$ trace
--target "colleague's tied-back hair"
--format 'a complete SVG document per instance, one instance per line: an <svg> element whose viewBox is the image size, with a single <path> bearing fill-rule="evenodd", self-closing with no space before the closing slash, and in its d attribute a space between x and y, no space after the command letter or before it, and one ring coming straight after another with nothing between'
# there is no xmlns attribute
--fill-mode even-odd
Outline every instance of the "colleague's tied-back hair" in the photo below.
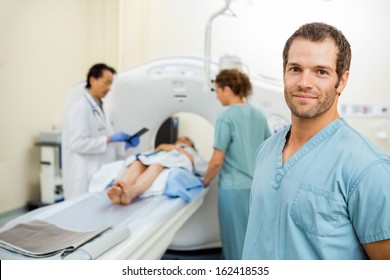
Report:
<svg viewBox="0 0 390 280"><path fill-rule="evenodd" d="M251 95L252 93L252 85L248 76L237 69L224 69L219 72L219 73L216 78L215 81L218 87L222 88L226 86L227 86L232 90L234 94L243 98L245 98Z"/></svg>
<svg viewBox="0 0 390 280"><path fill-rule="evenodd" d="M300 38L307 39L314 42L319 42L329 38L333 40L338 49L336 65L336 70L339 80L344 72L350 69L351 57L351 48L349 43L346 38L341 31L334 27L330 25L324 23L316 22L302 25L298 30L296 30L293 34L286 42L283 52L283 67L284 73L286 69L286 65L288 61L288 53L290 49L292 43L295 39Z"/></svg>
<svg viewBox="0 0 390 280"><path fill-rule="evenodd" d="M86 83L86 88L90 88L91 86L90 82L90 78L93 77L96 79L97 79L103 76L103 71L106 70L110 71L112 74L116 74L116 70L113 68L103 63L99 63L94 65L93 65L88 72L87 77L87 81L86 79L87 85Z"/></svg>

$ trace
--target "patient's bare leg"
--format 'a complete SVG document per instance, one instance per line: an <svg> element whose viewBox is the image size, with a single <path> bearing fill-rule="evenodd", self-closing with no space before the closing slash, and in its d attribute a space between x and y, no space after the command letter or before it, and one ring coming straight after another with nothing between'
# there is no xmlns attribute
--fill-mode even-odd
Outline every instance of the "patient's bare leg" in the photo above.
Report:
<svg viewBox="0 0 390 280"><path fill-rule="evenodd" d="M113 185L107 192L107 194L111 200L113 204L120 204L121 202L121 198L124 186L126 185L130 185L134 184L138 177L146 170L146 166L144 166L141 162L137 161L134 162L130 164L130 165L122 176L121 180L116 180Z"/></svg>
<svg viewBox="0 0 390 280"><path fill-rule="evenodd" d="M130 164L130 165L126 170L124 174L122 175L121 180L126 182L128 184L134 184L138 177L145 171L147 167L137 160Z"/></svg>
<svg viewBox="0 0 390 280"><path fill-rule="evenodd" d="M117 183L121 183L122 190L122 194L120 199L120 203L126 205L130 203L133 199L141 194L147 190L151 186L153 182L163 170L165 168L159 164L153 164L148 167L137 179L133 185L126 184L126 183L122 185L123 181Z"/></svg>

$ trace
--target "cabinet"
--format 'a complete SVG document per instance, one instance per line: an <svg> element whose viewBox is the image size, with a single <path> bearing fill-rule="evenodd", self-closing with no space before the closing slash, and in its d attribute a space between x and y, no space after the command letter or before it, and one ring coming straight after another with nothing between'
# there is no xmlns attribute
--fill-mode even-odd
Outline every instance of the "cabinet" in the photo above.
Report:
<svg viewBox="0 0 390 280"><path fill-rule="evenodd" d="M61 143L53 142L43 142L41 141L35 144L40 147L40 181L41 203L46 204L50 204L64 200L63 193L63 184L61 168Z"/></svg>

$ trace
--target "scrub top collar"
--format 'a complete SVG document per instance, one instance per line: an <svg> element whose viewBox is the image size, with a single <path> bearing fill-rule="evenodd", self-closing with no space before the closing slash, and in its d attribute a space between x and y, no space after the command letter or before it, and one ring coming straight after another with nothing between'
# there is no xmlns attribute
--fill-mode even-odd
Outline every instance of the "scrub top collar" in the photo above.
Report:
<svg viewBox="0 0 390 280"><path fill-rule="evenodd" d="M325 140L334 135L337 130L342 126L346 125L345 119L340 118L333 121L326 126L316 134L307 142L293 155L283 164L283 150L286 143L286 138L291 129L291 125L287 127L284 131L281 131L281 137L279 138L278 149L278 153L276 159L276 176L275 180L276 184L274 187L276 189L280 187L280 182L288 171L301 159L307 154L311 151L317 146Z"/></svg>

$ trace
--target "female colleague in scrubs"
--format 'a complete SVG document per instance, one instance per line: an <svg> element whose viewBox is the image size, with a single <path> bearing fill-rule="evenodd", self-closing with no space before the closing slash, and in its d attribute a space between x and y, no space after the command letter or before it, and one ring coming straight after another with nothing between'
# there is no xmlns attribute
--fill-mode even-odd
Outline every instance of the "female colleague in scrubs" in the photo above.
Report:
<svg viewBox="0 0 390 280"><path fill-rule="evenodd" d="M260 109L248 103L247 98L252 94L252 85L247 75L236 69L225 69L218 74L215 80L215 90L220 103L227 108L218 117L215 127L214 149L203 183L206 187L218 173L218 209L223 255L223 259L241 259L243 245L247 223L250 189L254 171L254 158L257 149L264 140L271 136L266 117Z"/></svg>

